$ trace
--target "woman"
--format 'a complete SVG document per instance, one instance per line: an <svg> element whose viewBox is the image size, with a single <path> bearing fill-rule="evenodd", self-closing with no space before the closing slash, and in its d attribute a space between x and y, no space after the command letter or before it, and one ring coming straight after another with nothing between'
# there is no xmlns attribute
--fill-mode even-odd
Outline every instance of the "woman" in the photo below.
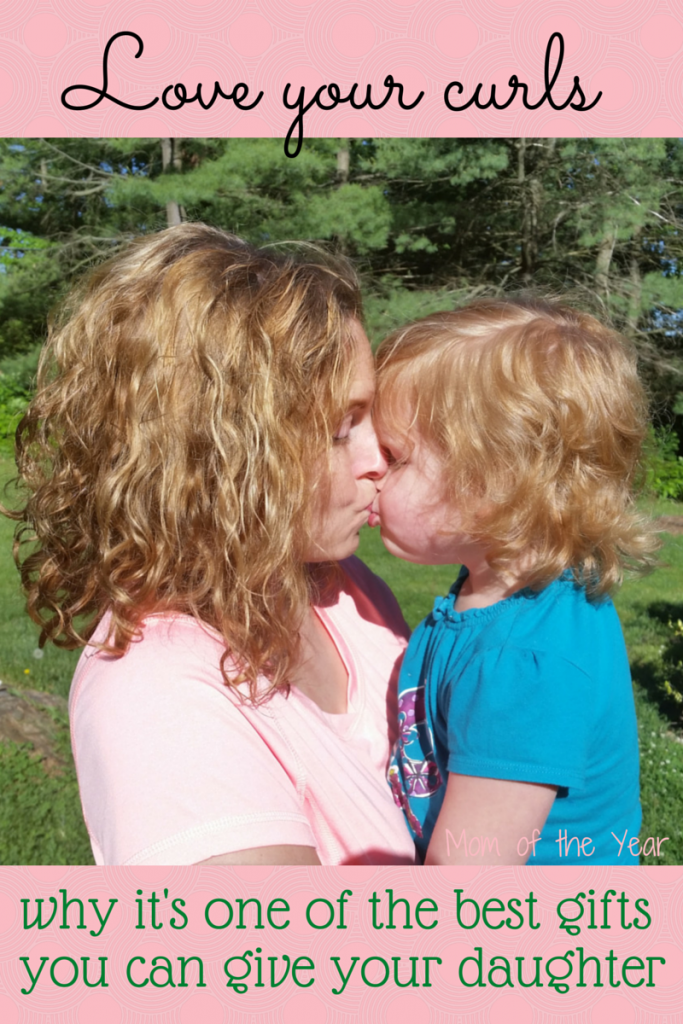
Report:
<svg viewBox="0 0 683 1024"><path fill-rule="evenodd" d="M18 430L20 474L28 488L18 555L31 616L42 625L43 637L67 646L87 645L75 673L71 697L72 740L86 821L97 863L323 864L412 862L414 850L384 779L390 743L387 708L407 633L391 592L352 556L376 493L376 481L386 469L372 425L374 373L355 280L346 266L257 249L225 233L199 225L183 225L143 239L95 273L71 300L60 325L52 327L40 367L37 394Z"/></svg>

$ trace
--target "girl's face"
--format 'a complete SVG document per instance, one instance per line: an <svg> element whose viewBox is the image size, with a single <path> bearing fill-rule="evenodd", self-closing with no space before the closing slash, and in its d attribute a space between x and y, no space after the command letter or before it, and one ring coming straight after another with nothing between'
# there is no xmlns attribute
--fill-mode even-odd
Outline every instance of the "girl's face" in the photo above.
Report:
<svg viewBox="0 0 683 1024"><path fill-rule="evenodd" d="M413 432L408 437L406 424L406 433L393 433L381 428L380 442L388 463L388 472L379 483L379 491L370 521L371 525L380 525L382 540L391 554L414 563L436 565L466 562L466 551L469 546L468 538L462 531L458 511L442 500L441 463L440 457Z"/></svg>
<svg viewBox="0 0 683 1024"><path fill-rule="evenodd" d="M329 464L328 504L318 514L306 555L306 561L313 562L340 560L353 554L358 545L360 528L368 521L373 502L377 494L377 481L385 474L387 466L379 446L372 419L372 408L375 391L374 364L369 342L360 324L354 321L353 334L355 357L347 410L335 433Z"/></svg>

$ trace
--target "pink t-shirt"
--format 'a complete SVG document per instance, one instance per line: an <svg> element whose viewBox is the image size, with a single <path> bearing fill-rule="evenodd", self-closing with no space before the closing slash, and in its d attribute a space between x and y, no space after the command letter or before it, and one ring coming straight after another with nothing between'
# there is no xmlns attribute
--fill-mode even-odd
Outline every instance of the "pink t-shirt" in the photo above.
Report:
<svg viewBox="0 0 683 1024"><path fill-rule="evenodd" d="M188 616L149 616L142 635L120 659L105 655L92 646L85 648L75 672L70 705L72 740L85 818L97 864L188 864L237 850L270 845L314 846L323 865L413 863L414 846L384 778L394 730L396 681L408 631L391 590L356 558L343 561L344 581L334 604L316 609L349 672L348 713L328 714L294 688L287 697L280 693L259 707L243 701L223 682L219 667L223 646L218 634ZM95 643L104 639L107 624L104 620L92 638Z"/></svg>

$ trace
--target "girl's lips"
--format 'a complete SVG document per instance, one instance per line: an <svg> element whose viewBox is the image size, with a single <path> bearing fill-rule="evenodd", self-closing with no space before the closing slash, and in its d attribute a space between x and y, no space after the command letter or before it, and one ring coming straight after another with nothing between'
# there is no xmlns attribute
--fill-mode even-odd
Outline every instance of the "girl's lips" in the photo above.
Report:
<svg viewBox="0 0 683 1024"><path fill-rule="evenodd" d="M380 522L380 518L378 513L371 509L369 514L368 523L369 526L372 527L378 526Z"/></svg>

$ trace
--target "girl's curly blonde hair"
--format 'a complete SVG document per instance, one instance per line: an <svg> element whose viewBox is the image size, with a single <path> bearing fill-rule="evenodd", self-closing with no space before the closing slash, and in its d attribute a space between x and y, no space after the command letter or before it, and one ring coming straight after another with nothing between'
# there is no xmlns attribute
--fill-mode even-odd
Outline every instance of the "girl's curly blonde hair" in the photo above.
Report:
<svg viewBox="0 0 683 1024"><path fill-rule="evenodd" d="M96 271L70 297L58 323L52 324L39 366L37 392L17 430L17 458L23 505L10 514L19 522L14 548L32 618L42 626L41 638L69 648L84 644L105 612L112 612L106 650L122 655L148 613L186 613L216 629L224 639L231 683L248 681L252 699L257 698L257 676L266 674L273 689L284 687L298 652L298 630L315 589L303 560L315 511L325 499L325 455L345 408L352 358L351 323L362 314L358 284L348 264L312 252L297 254L253 247L229 234L198 224L185 224L142 239Z"/></svg>
<svg viewBox="0 0 683 1024"><path fill-rule="evenodd" d="M409 439L412 430L441 457L443 468L443 499L457 509L464 529L472 538L488 546L488 563L503 574L522 564L527 584L538 589L568 570L596 597L620 583L625 568L648 569L657 545L647 521L635 508L634 493L648 421L647 401L636 371L636 356L625 339L589 315L551 301L478 301L455 311L434 314L390 335L378 349L378 389L376 415L381 440L382 426Z"/></svg>

